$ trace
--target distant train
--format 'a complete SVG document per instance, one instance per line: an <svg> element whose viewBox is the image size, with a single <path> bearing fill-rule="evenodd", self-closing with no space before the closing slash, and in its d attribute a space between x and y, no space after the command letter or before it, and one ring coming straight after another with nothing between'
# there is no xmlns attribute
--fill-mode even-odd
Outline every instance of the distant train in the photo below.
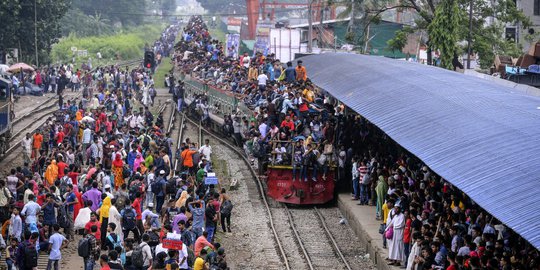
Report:
<svg viewBox="0 0 540 270"><path fill-rule="evenodd" d="M292 150L294 142L289 141L285 142L271 141L269 146L270 149L268 158L259 158L259 174L263 174L267 176L266 180L267 192L268 196L279 202L302 205L324 204L333 200L336 181L336 167L333 163L323 168L314 168L310 166L306 170L305 175L306 181L301 177L302 169L298 167L293 170L297 173L293 182ZM222 129L224 123L223 114L230 114L235 111L250 119L254 113L248 108L231 93L214 87L210 87L199 81L193 80L184 80L185 86L185 99L186 103L191 104L195 96L205 95L208 99L211 123L205 124L205 128L210 128L217 132L223 132ZM278 161L275 148L282 145L286 145L286 153L282 154L282 158ZM193 110L193 106L188 106L188 113ZM321 153L325 150L321 149Z"/></svg>
<svg viewBox="0 0 540 270"><path fill-rule="evenodd" d="M10 147L9 143L10 143L12 127L13 113L12 90L12 85L10 81L0 77L0 156L4 156L6 152Z"/></svg>

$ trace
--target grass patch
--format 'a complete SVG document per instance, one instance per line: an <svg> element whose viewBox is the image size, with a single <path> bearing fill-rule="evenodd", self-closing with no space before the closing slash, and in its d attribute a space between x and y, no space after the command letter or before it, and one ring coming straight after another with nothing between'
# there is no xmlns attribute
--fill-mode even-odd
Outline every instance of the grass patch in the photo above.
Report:
<svg viewBox="0 0 540 270"><path fill-rule="evenodd" d="M112 35L93 36L80 38L72 34L65 38L61 39L58 43L53 46L51 53L51 58L53 62L71 62L74 55L70 48L74 47L78 50L88 50L87 56L76 56L76 64L87 63L88 58L92 58L92 64L95 66L99 64L101 65L114 62L120 60L127 60L141 58L142 60L145 45L151 45L153 39L159 37L164 27L162 24L155 24L153 25L147 25L138 27ZM102 58L98 63L96 55L100 51Z"/></svg>
<svg viewBox="0 0 540 270"><path fill-rule="evenodd" d="M216 21L217 23L216 27L212 28L213 27L209 27L209 32L212 38L222 42L226 42L226 38L227 30L226 25L222 22L220 17L218 17Z"/></svg>
<svg viewBox="0 0 540 270"><path fill-rule="evenodd" d="M171 59L167 57L168 58L162 58L161 63L157 68L154 75L154 81L156 88L165 88L165 77L170 71L173 67L172 62L171 64Z"/></svg>

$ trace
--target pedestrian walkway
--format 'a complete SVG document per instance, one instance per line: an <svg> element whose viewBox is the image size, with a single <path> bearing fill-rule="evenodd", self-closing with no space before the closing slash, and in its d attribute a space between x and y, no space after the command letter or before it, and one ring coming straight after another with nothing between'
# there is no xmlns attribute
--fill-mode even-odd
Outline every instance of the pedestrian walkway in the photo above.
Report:
<svg viewBox="0 0 540 270"><path fill-rule="evenodd" d="M351 200L351 195L347 193L343 193L338 195L338 205L345 218L360 240L362 245L365 246L366 253L369 253L371 260L374 262L378 269L385 270L396 270L401 268L395 267L387 264L385 260L388 256L388 249L384 249L382 243L382 235L377 232L382 221L375 219L376 215L376 210L374 206L358 205L358 200Z"/></svg>

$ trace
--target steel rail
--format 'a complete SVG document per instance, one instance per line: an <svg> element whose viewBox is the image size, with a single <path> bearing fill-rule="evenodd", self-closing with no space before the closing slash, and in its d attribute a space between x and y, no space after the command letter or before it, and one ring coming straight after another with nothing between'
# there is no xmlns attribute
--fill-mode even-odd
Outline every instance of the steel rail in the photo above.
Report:
<svg viewBox="0 0 540 270"><path fill-rule="evenodd" d="M311 260L311 258L305 247L303 242L297 229L291 212L287 206L286 204L283 204L286 211L290 226L301 249L307 264L310 270L315 270L315 269Z"/></svg>
<svg viewBox="0 0 540 270"><path fill-rule="evenodd" d="M199 124L200 128L200 133L205 132L224 145L231 150L238 154L242 159L248 168L250 172L255 180L257 184L258 190L261 197L267 213L269 217L269 221L270 227L274 236L275 241L278 247L279 252L285 265L285 270L291 270L288 259L287 255L284 249L274 224L274 219L271 211L270 206L266 197L262 183L258 175L255 170L251 167L251 163L240 150L233 146L214 132L208 129L204 128ZM193 124L198 125L195 121L186 117L188 121L192 122Z"/></svg>
<svg viewBox="0 0 540 270"><path fill-rule="evenodd" d="M325 220L323 216L320 212L317 207L313 208L319 218L319 220L326 233L326 234L331 241L335 252L340 257L343 262L344 266L349 270L353 270L352 269L346 259L338 245L334 237L331 233L326 224Z"/></svg>

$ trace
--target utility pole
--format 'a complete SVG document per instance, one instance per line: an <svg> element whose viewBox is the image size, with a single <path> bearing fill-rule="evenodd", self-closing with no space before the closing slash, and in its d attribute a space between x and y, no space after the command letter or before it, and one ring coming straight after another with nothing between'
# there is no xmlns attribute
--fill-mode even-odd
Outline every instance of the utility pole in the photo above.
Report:
<svg viewBox="0 0 540 270"><path fill-rule="evenodd" d="M471 49L472 35L473 21L472 23L473 16L472 18L473 1L475 0L469 0L469 28L468 39L467 54L468 52L467 59L467 69L470 69L471 55Z"/></svg>
<svg viewBox="0 0 540 270"><path fill-rule="evenodd" d="M308 11L308 51L310 53L312 53L312 38L313 31L312 12L312 7L314 0L309 0Z"/></svg>
<svg viewBox="0 0 540 270"><path fill-rule="evenodd" d="M38 51L37 38L37 0L34 0L34 20L35 18L34 25L34 29L35 33L34 37L35 47L35 58L36 67L40 68L39 67Z"/></svg>

